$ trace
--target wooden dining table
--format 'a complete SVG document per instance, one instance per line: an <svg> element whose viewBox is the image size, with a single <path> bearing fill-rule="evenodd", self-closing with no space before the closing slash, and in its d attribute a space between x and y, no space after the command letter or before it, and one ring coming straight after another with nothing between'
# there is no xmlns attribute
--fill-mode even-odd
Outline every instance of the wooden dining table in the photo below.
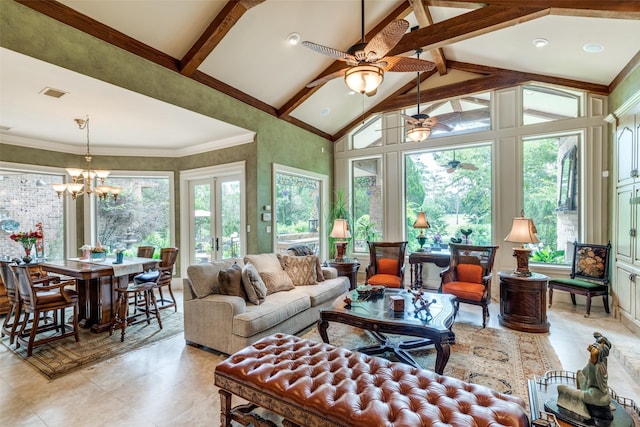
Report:
<svg viewBox="0 0 640 427"><path fill-rule="evenodd" d="M49 261L39 263L40 267L43 271L58 274L75 278L77 283L77 289L79 300L79 323L81 327L88 328L97 333L109 330L115 310L116 302L115 289L119 287L127 287L136 274L155 268L160 260L148 258L127 257L122 264L114 264L114 259L107 259L103 261L96 261L74 258L61 261Z"/></svg>

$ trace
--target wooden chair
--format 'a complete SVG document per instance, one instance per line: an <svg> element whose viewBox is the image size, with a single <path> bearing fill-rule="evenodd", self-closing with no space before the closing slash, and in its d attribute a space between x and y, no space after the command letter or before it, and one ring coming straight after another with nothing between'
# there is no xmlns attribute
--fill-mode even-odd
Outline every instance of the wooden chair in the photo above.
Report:
<svg viewBox="0 0 640 427"><path fill-rule="evenodd" d="M137 257L146 258L153 258L153 255L155 251L155 247L153 246L139 246L137 250Z"/></svg>
<svg viewBox="0 0 640 427"><path fill-rule="evenodd" d="M481 326L486 327L489 312L488 307L491 301L492 270L498 246L485 246L450 244L450 265L441 274L442 281L439 292L456 296L455 312L458 312L460 303L464 303L481 306L483 319Z"/></svg>
<svg viewBox="0 0 640 427"><path fill-rule="evenodd" d="M156 286L155 282L147 282L139 284L129 284L127 288L116 288L116 307L110 330L110 336L116 328L121 328L121 343L125 340L126 327L144 321L150 324L152 318L156 318L160 329L163 329L161 318L154 291ZM138 303L139 299L145 302L142 304ZM141 315L145 315L143 319L139 319Z"/></svg>
<svg viewBox="0 0 640 427"><path fill-rule="evenodd" d="M75 285L75 281L49 282L45 284L35 282L29 271L29 267L20 265L9 266L13 272L22 307L25 312L16 337L18 347L22 344L27 346L27 356L31 356L34 347L39 345L73 336L77 343L79 340L78 311L78 296L76 291L65 289L65 286ZM46 323L44 314L49 311L59 312L52 323ZM67 325L65 319L66 308L73 308L71 326ZM55 330L55 334L48 334L38 339L38 333ZM27 326L30 313L32 317L32 324L30 330Z"/></svg>
<svg viewBox="0 0 640 427"><path fill-rule="evenodd" d="M575 242L573 260L570 278L551 278L548 283L549 297L549 307L551 307L554 290L566 291L570 293L572 304L576 305L575 293L586 296L586 313L584 317L590 317L591 299L594 296L602 296L604 306L606 313L610 313L608 300L609 286L609 268L610 262L611 244L603 245L580 243Z"/></svg>
<svg viewBox="0 0 640 427"><path fill-rule="evenodd" d="M171 287L171 283L173 276L173 272L179 250L179 248L162 248L160 252L160 261L158 267L154 270L150 272L137 275L134 279L134 284L138 284L154 282L159 294L158 302L160 309L174 307L174 311L177 311L177 304ZM170 299L164 297L163 292L163 288L167 288Z"/></svg>
<svg viewBox="0 0 640 427"><path fill-rule="evenodd" d="M13 345L22 312L21 302L16 285L13 272L11 271L9 262L0 262L0 276L5 287L9 304L9 310L6 315L1 328L1 336L9 336L9 343Z"/></svg>
<svg viewBox="0 0 640 427"><path fill-rule="evenodd" d="M404 288L405 253L407 242L368 242L370 257L370 262L366 269L366 284L374 286L383 286L391 288Z"/></svg>

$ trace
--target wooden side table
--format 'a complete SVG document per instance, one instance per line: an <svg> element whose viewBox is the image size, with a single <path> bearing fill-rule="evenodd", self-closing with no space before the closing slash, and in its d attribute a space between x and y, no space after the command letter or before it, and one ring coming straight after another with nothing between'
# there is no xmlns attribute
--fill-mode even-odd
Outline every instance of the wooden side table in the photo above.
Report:
<svg viewBox="0 0 640 427"><path fill-rule="evenodd" d="M549 332L546 310L546 293L549 277L533 272L531 276L518 276L510 272L499 272L500 286L500 310L499 321L500 325L523 332Z"/></svg>
<svg viewBox="0 0 640 427"><path fill-rule="evenodd" d="M409 261L411 272L411 286L418 288L422 288L423 284L422 274L423 270L423 263L433 263L439 267L443 268L449 266L450 260L450 252L430 252L425 251L423 252L414 252L409 255Z"/></svg>
<svg viewBox="0 0 640 427"><path fill-rule="evenodd" d="M337 261L334 259L327 260L324 264L330 267L336 268L339 276L345 276L349 278L350 282L350 290L356 289L357 283L357 275L360 265L357 259L351 259L345 258L344 261Z"/></svg>

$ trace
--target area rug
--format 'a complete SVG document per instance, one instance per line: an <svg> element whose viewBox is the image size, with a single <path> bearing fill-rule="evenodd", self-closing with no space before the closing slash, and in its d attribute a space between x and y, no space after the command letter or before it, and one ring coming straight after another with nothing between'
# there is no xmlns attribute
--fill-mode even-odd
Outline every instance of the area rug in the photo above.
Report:
<svg viewBox="0 0 640 427"><path fill-rule="evenodd" d="M80 329L80 341L76 342L73 337L60 340L34 347L32 357L27 357L26 347L22 345L17 349L9 343L9 337L5 336L0 341L4 345L11 350L47 378L54 379L74 371L148 345L174 336L184 331L182 313L164 310L161 317L164 329L160 330L156 321L152 320L150 324L144 322L127 327L124 342L120 342L121 330L116 330L111 337L108 332L94 333L87 329Z"/></svg>
<svg viewBox="0 0 640 427"><path fill-rule="evenodd" d="M539 376L552 369L562 369L561 363L545 334L534 334L476 326L471 324L455 322L453 328L456 338L456 344L451 346L451 354L443 374L472 383L484 385L500 392L520 397L528 404L527 380L535 375ZM331 322L328 329L328 336L331 344L351 349L375 344L378 342L363 330L349 326ZM436 356L435 349L431 346L409 352L423 368L434 370ZM322 342L316 327L314 327L304 332L303 337L320 342ZM393 361L393 353L388 353L387 357ZM395 339L407 339L402 337L391 337Z"/></svg>

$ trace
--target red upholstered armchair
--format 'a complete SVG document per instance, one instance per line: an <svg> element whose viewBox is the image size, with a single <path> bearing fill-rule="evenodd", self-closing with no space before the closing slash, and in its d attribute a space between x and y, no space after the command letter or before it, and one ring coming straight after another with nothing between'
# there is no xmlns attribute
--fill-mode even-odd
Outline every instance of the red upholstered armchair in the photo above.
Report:
<svg viewBox="0 0 640 427"><path fill-rule="evenodd" d="M366 284L374 286L383 286L393 288L403 288L405 265L404 267L405 254L407 242L367 242L369 247L370 255L370 263L366 269Z"/></svg>
<svg viewBox="0 0 640 427"><path fill-rule="evenodd" d="M441 273L441 282L440 293L456 295L456 315L460 304L464 303L482 306L483 314L483 328L485 327L489 313L488 309L491 299L491 286L493 265L498 246L482 246L450 244L450 250L451 254L449 267Z"/></svg>

